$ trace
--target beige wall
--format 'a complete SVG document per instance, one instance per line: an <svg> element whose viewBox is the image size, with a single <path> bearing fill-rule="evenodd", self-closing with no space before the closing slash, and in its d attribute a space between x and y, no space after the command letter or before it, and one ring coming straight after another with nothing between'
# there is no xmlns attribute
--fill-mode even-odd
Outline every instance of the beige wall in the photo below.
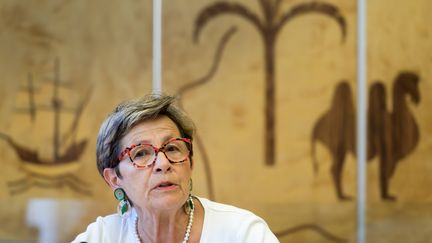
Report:
<svg viewBox="0 0 432 243"><path fill-rule="evenodd" d="M356 200L343 202L336 198L330 172L332 155L322 143L317 143L318 174L314 176L311 155L311 133L318 119L329 109L336 86L344 79L348 82L356 97L356 1L326 1L338 8L346 23L346 35L344 41L337 22L320 14L306 14L293 19L286 24L277 39L275 58L276 114L276 164L270 167L264 163L264 109L265 61L262 37L249 22L233 15L223 15L213 19L202 29L198 43L193 43L194 20L202 9L218 1L163 1L163 90L174 95L183 87L204 77L210 69L223 36L233 25L237 28L225 44L215 73L203 84L182 93L181 103L197 124L199 140L204 146L195 145L194 193L200 196L211 197L205 163L209 163L215 200L249 209L266 219L273 231L279 232L306 224L316 224L335 236L354 242L356 231ZM49 103L52 95L52 86L43 80L53 81L55 57L60 59L60 78L71 82L75 90L62 89L60 96L68 106L77 106L89 91L91 95L83 110L74 141L88 140L87 145L81 157L60 171L30 167L19 157L5 140L0 140L0 205L0 239L28 240L37 238L37 229L25 225L28 209L34 198L61 199L66 211L82 211L75 226L71 223L69 232L61 231L62 239L70 239L97 216L115 212L115 202L111 192L97 173L94 160L95 136L102 120L115 104L125 99L142 95L151 91L151 1L90 1L74 1L25 1L1 1L0 66L2 74L0 96L0 133L7 134L28 148L38 151L46 159L52 155L53 115L48 112L38 112L33 123L29 114L16 113L15 108L28 106L29 95L21 88L26 85L28 73L32 73L34 82L41 89L35 96L36 100ZM414 150L399 163L390 183L390 192L399 198L394 202L384 202L379 198L378 158L368 164L368 242L415 242L432 237L427 227L430 218L432 155L432 118L427 109L432 103L428 94L432 91L430 64L432 59L430 16L428 12L432 7L430 1L373 1L368 4L368 82L381 80L387 87L387 109L391 113L393 79L404 69L420 75L421 102L416 106L407 102L419 128L421 138ZM65 183L60 188L46 188L35 186L24 192L11 195L11 185L24 177L36 184L45 179L31 177L30 171L58 176L73 175L87 183L84 187L91 192L90 196L77 192L67 180L54 181ZM344 192L356 197L356 165L354 155L348 154L343 173ZM332 242L308 227L299 231L280 237L281 242ZM309 1L281 1L279 15ZM258 1L236 0L253 12L263 16ZM62 129L69 129L73 115L64 115ZM72 201L76 207L67 207ZM58 185L51 181L49 186Z"/></svg>

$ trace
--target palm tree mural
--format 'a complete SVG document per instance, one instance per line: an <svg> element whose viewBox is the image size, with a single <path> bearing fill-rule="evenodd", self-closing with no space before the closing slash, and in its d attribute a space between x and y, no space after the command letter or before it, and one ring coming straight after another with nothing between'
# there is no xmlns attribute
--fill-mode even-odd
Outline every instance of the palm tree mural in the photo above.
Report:
<svg viewBox="0 0 432 243"><path fill-rule="evenodd" d="M311 13L321 14L329 17L335 20L341 29L342 33L342 42L345 38L346 32L346 23L344 18L337 7L331 4L320 2L313 2L301 3L294 6L289 10L279 15L282 0L258 0L263 13L262 18L257 14L251 11L245 6L241 4L222 1L214 3L202 9L195 20L194 41L198 42L200 34L202 30L208 22L218 16L230 14L236 15L250 22L256 29L262 38L264 46L265 74L265 157L266 165L275 165L275 82L275 47L277 38L283 27L287 23L295 17Z"/></svg>

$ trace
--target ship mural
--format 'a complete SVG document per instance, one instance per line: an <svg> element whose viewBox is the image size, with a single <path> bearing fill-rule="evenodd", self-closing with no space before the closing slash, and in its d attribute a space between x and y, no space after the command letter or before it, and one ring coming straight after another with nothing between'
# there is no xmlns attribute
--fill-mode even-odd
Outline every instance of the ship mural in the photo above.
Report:
<svg viewBox="0 0 432 243"><path fill-rule="evenodd" d="M47 146L52 146L52 156L44 156L36 150L28 147L26 143L15 140L12 135L4 133L0 133L0 139L4 140L15 153L21 162L20 168L25 176L9 182L7 184L10 194L14 195L23 193L34 187L45 188L59 188L68 187L78 193L86 195L91 195L90 185L74 174L81 166L79 161L87 145L87 139L77 139L77 133L81 116L83 111L89 100L91 93L91 88L83 96L78 104L74 107L68 107L60 97L60 89L73 90L71 83L62 81L60 77L60 60L56 59L54 63L54 78L48 82L41 82L38 87L34 82L32 74L28 75L27 83L25 87L21 92L26 92L28 97L28 107L18 107L14 112L28 114L33 125L37 120L37 115L39 111L52 115L53 122L52 131L52 144L47 144ZM35 97L41 86L48 85L52 87L52 95L48 104L43 104L37 103ZM68 118L72 117L69 128L66 131L62 131L62 124L65 120L61 114L69 113Z"/></svg>

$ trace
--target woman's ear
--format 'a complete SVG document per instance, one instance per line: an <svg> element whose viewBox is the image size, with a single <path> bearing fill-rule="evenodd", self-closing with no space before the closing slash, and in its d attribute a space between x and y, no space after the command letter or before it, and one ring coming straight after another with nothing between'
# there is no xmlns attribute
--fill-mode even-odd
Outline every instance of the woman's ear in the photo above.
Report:
<svg viewBox="0 0 432 243"><path fill-rule="evenodd" d="M118 188L119 186L118 181L119 183L119 179L117 173L116 173L114 168L105 168L103 171L103 175L104 179L109 186L113 189Z"/></svg>

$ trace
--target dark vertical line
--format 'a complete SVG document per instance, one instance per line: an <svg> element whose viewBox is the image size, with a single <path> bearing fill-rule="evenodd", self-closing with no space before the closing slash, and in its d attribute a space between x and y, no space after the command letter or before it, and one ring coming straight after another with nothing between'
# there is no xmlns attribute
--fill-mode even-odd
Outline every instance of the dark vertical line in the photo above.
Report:
<svg viewBox="0 0 432 243"><path fill-rule="evenodd" d="M265 59L266 66L265 71L266 78L265 93L265 157L266 165L270 166L275 164L275 105L275 85L274 48L275 37L274 32L270 30L271 31L262 32L264 41Z"/></svg>
<svg viewBox="0 0 432 243"><path fill-rule="evenodd" d="M35 118L36 110L34 98L34 90L33 81L31 73L29 73L28 76L28 85L29 103L29 109L31 121L34 122Z"/></svg>
<svg viewBox="0 0 432 243"><path fill-rule="evenodd" d="M54 90L53 94L52 103L54 111L54 132L53 136L54 142L53 140L54 158L54 162L55 164L58 160L59 156L59 137L60 115L60 102L58 98L58 90L60 81L59 74L60 70L59 63L60 62L58 58L56 58L55 61L55 71L54 69L55 75L53 81L54 88L52 89Z"/></svg>

